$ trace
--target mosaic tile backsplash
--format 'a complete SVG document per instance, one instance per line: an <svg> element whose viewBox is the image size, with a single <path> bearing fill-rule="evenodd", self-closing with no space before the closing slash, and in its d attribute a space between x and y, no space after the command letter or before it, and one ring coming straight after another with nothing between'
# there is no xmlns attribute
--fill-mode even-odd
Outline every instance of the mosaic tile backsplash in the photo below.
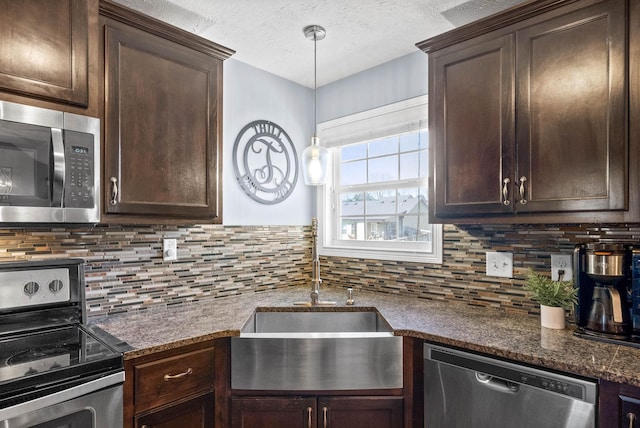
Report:
<svg viewBox="0 0 640 428"><path fill-rule="evenodd" d="M199 225L190 227L167 226L140 227L122 226L98 226L91 228L52 228L0 229L0 261L74 257L86 260L87 296L90 316L139 310L158 305L175 305L191 301L309 283L311 274L310 249L310 227L294 226L244 226ZM418 298L462 301L472 305L498 307L508 311L538 313L538 305L529 299L523 289L524 279L529 268L549 275L551 253L571 254L576 243L591 242L620 242L631 243L640 241L640 225L487 225L459 226L445 225L444 230L444 260L442 265L424 265L417 263L326 257L321 257L321 275L325 285L351 287L387 293L400 293ZM509 251L514 253L514 279L509 279L485 276L485 255L486 251ZM167 262L162 261L162 238L177 238L179 261Z"/></svg>
<svg viewBox="0 0 640 428"><path fill-rule="evenodd" d="M185 227L169 226L139 227L99 226L88 229L0 229L0 261L76 257L85 259L86 297L90 316L144 309L156 305L174 305L191 301L257 291L298 284L310 276L310 229L299 226L283 227L224 227L217 224ZM162 238L176 238L178 245L178 261L166 262L162 260Z"/></svg>
<svg viewBox="0 0 640 428"><path fill-rule="evenodd" d="M349 283L351 287L390 293L399 293L425 299L462 301L472 305L500 308L509 311L539 313L539 305L528 297L524 287L525 279L530 268L539 273L550 275L551 253L559 253L571 255L576 244L596 242L635 243L640 242L640 225L457 225L444 225L443 265L422 265L414 263L370 261L336 258L325 259L322 271L325 284ZM513 253L513 279L485 276L486 262L485 255L486 251L507 251Z"/></svg>

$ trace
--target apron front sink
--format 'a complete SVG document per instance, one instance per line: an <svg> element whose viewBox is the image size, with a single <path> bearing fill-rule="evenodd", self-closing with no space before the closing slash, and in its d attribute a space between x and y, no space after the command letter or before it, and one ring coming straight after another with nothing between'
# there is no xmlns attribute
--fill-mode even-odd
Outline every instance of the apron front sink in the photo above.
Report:
<svg viewBox="0 0 640 428"><path fill-rule="evenodd" d="M386 389L402 387L402 338L393 335L393 330L380 314L374 311L305 310L256 311L242 329L240 335L231 339L231 358L232 388L244 390L279 390L294 391Z"/></svg>

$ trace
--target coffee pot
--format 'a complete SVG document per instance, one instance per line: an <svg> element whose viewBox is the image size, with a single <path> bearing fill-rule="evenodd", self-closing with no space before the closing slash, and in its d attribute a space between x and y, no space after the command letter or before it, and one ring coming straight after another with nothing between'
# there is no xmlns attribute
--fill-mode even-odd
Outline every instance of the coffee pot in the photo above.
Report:
<svg viewBox="0 0 640 428"><path fill-rule="evenodd" d="M589 244L578 249L578 266L576 280L579 289L578 296L579 303L576 309L576 319L578 326L583 328L585 334L625 340L629 338L631 330L629 301L630 291L630 248L621 244Z"/></svg>
<svg viewBox="0 0 640 428"><path fill-rule="evenodd" d="M598 285L594 287L592 302L587 323L587 329L592 332L618 336L627 337L628 323L628 317L624 316L625 314L621 297L617 289L610 285L606 287Z"/></svg>

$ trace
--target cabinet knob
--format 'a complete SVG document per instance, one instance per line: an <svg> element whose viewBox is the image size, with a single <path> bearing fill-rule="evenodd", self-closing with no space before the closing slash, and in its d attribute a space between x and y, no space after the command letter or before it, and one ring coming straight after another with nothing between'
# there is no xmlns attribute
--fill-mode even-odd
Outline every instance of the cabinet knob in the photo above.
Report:
<svg viewBox="0 0 640 428"><path fill-rule="evenodd" d="M629 412L630 413L627 413L626 417L629 422L629 428L634 428L636 417L637 416L633 413Z"/></svg>
<svg viewBox="0 0 640 428"><path fill-rule="evenodd" d="M327 407L323 407L322 412L323 410L323 428L327 428L328 421L327 418L328 409Z"/></svg>
<svg viewBox="0 0 640 428"><path fill-rule="evenodd" d="M308 420L308 428L312 428L312 408L310 407L307 408Z"/></svg>
<svg viewBox="0 0 640 428"><path fill-rule="evenodd" d="M110 178L111 186L111 197L110 201L111 205L115 205L117 204L118 190L117 178L116 177L112 177Z"/></svg>

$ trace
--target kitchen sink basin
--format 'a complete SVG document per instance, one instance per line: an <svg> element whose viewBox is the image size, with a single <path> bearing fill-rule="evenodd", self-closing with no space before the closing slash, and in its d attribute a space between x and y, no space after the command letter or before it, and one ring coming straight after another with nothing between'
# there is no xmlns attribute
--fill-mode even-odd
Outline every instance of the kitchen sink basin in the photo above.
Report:
<svg viewBox="0 0 640 428"><path fill-rule="evenodd" d="M374 311L307 310L269 311L256 311L241 330L240 336L231 339L231 356L232 388L245 390L280 390L295 391L385 389L402 387L402 338L393 335L393 330L380 314Z"/></svg>
<svg viewBox="0 0 640 428"><path fill-rule="evenodd" d="M387 322L377 312L371 311L306 311L255 312L242 329L241 334L247 337L254 335L254 337L275 336L269 333L280 333L284 336L293 337L290 333L302 333L299 337L311 337L310 334L318 334L318 337L347 337L350 332L353 336L366 337L382 337L393 336L393 331ZM384 333L379 335L364 335L360 333Z"/></svg>

